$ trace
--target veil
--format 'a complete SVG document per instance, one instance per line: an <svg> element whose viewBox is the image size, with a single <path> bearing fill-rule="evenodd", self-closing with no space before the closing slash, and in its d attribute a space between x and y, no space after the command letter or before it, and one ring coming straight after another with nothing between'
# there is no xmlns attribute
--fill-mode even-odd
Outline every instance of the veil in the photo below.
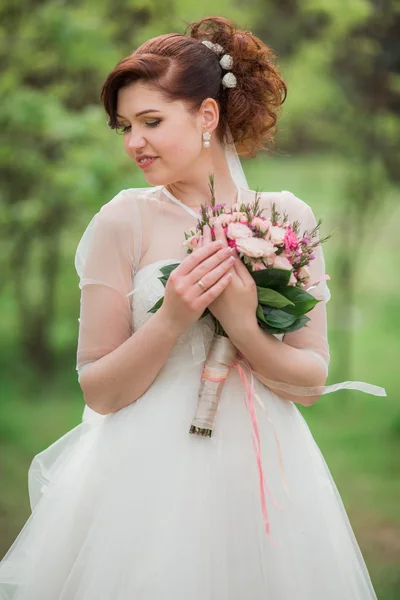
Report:
<svg viewBox="0 0 400 600"><path fill-rule="evenodd" d="M227 126L225 146L225 157L232 177L238 187L245 189L249 189L248 182L241 163L239 156L238 156L231 131L228 125Z"/></svg>
<svg viewBox="0 0 400 600"><path fill-rule="evenodd" d="M304 327L296 332L290 333L283 336L291 339L291 345L309 353L324 364L327 376L330 359L327 328L326 304L332 296L326 281L322 280L319 286L311 286L318 289L312 294L322 301L323 307L315 307L313 312L318 311L320 323L315 327L311 333L306 331L310 327ZM300 386L268 379L255 371L252 372L255 376L273 390L284 391L294 396L317 396L333 392L342 389L352 389L378 396L387 396L385 388L359 381L347 381L327 386ZM227 125L225 145L225 157L232 177L238 187L249 190L249 185L234 143L231 131ZM326 276L324 254L320 244L314 252L317 258L313 263L313 267L319 267L319 276ZM316 224L316 220L310 207L307 215L312 217L306 224L308 229ZM293 199L299 204L299 199L290 192L282 191L288 200ZM310 293L312 288L307 288ZM302 205L306 203L300 201Z"/></svg>

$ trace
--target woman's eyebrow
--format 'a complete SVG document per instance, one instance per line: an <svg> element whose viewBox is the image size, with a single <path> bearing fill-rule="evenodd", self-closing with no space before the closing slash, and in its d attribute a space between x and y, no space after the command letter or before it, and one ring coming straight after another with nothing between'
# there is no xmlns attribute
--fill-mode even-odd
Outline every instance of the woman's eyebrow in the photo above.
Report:
<svg viewBox="0 0 400 600"><path fill-rule="evenodd" d="M151 112L162 112L156 109L148 109L141 111L137 113L136 113L135 117L137 117L143 114ZM126 118L122 116L117 113L116 112L116 116L122 119L124 119Z"/></svg>

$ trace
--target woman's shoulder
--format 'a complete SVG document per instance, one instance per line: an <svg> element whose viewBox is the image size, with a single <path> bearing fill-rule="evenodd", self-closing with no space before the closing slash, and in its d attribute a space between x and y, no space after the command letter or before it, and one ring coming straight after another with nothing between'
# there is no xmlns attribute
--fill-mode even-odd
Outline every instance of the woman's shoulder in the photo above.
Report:
<svg viewBox="0 0 400 600"><path fill-rule="evenodd" d="M134 203L146 201L151 197L158 198L161 186L141 187L124 188L114 195L111 199L101 206L100 211L106 210L110 210L125 206L127 207Z"/></svg>
<svg viewBox="0 0 400 600"><path fill-rule="evenodd" d="M159 189L161 186L155 187L139 188L125 188L116 193L112 198L102 205L93 217L104 222L115 223L127 223L132 222L132 219L136 220L142 211L144 206L151 200L157 200L159 196Z"/></svg>
<svg viewBox="0 0 400 600"><path fill-rule="evenodd" d="M93 240L101 240L102 244L110 243L120 248L126 248L128 252L133 245L137 250L141 242L141 230L142 218L140 206L144 204L144 201L153 195L157 188L124 188L118 192L109 200L98 208L94 215L91 216L78 243L76 264L80 265L82 261L77 257L85 254Z"/></svg>
<svg viewBox="0 0 400 600"><path fill-rule="evenodd" d="M255 199L257 193L259 198L261 207L270 212L274 203L275 203L278 210L287 212L289 216L294 215L299 216L311 210L311 208L309 204L292 192L287 190L275 191L265 191L249 190Z"/></svg>

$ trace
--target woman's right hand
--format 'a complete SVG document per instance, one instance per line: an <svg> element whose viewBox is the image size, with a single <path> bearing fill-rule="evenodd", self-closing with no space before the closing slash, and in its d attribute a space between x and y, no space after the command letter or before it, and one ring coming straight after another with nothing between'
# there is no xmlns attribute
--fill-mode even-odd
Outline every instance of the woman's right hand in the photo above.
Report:
<svg viewBox="0 0 400 600"><path fill-rule="evenodd" d="M229 272L235 259L232 255L232 248L221 247L220 241L213 241L196 250L186 257L178 267L171 272L166 285L163 304L159 310L163 313L163 317L178 334L182 333L200 317L208 306L221 294L229 283L232 277ZM202 285L197 284L201 280Z"/></svg>

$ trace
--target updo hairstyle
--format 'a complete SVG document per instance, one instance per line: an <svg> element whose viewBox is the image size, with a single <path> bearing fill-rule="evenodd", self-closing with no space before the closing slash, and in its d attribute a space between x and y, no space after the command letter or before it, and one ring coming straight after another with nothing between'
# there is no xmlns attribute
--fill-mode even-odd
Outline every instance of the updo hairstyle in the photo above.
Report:
<svg viewBox="0 0 400 600"><path fill-rule="evenodd" d="M195 114L205 98L214 98L219 107L220 117L216 133L221 141L226 141L226 126L228 125L239 156L251 158L259 152L273 147L277 120L281 106L286 99L287 89L276 64L276 57L272 50L251 32L239 29L231 20L221 17L208 17L187 26L184 34L173 33L161 35L146 41L130 55L120 60L104 82L101 91L101 100L109 117L109 126L114 129L118 128L116 115L118 90L140 79L162 93L167 102L178 100L184 101L189 111ZM221 66L217 54L200 41L208 40L223 47L224 53L232 56L233 64L231 71L237 79L237 87L227 88L220 84L225 73Z"/></svg>

